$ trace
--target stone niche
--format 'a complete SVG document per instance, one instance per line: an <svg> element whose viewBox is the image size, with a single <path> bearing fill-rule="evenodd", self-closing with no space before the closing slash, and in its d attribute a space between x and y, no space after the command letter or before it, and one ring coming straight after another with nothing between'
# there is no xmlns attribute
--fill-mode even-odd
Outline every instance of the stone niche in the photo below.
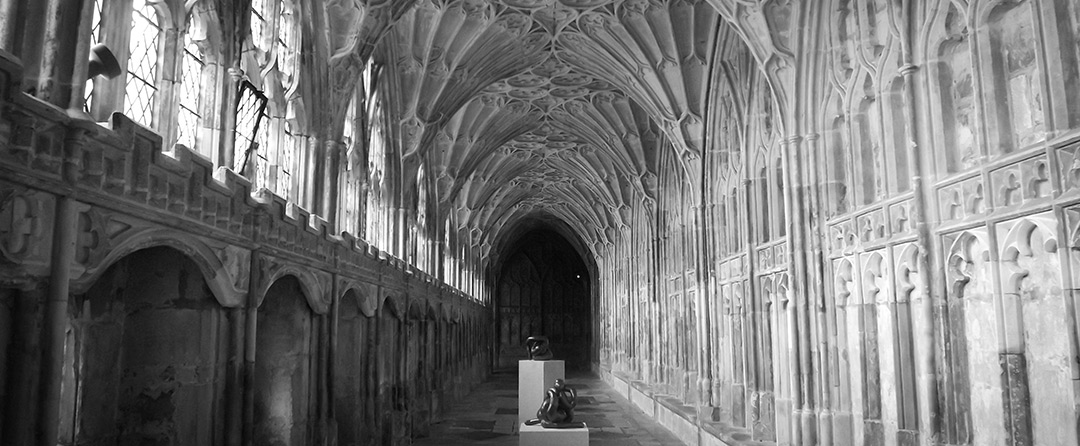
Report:
<svg viewBox="0 0 1080 446"><path fill-rule="evenodd" d="M311 363L316 341L313 336L313 317L298 280L290 275L276 281L270 288L258 311L254 383L255 401L255 444L271 445L306 444L314 428L311 415L315 413L314 398L310 398L312 376Z"/></svg>
<svg viewBox="0 0 1080 446"><path fill-rule="evenodd" d="M80 444L219 444L223 441L224 387L228 330L224 311L215 300L196 264L179 252L170 248L151 248L133 253L112 265L86 293L73 296L69 309L71 317L66 339L61 401L60 443Z"/></svg>

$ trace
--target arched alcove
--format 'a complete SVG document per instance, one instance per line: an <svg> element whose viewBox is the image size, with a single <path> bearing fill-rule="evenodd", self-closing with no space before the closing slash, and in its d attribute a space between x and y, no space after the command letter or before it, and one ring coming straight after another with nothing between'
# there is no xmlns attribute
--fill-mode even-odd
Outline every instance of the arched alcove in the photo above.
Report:
<svg viewBox="0 0 1080 446"><path fill-rule="evenodd" d="M497 265L496 308L496 368L516 368L517 361L529 358L524 343L529 336L543 335L549 338L555 358L565 360L568 369L588 370L591 359L591 308L590 274L585 262L569 241L553 229L541 226L525 232L515 241L508 244L505 253L499 256L502 265Z"/></svg>
<svg viewBox="0 0 1080 446"><path fill-rule="evenodd" d="M336 416L339 421L338 436L338 444L342 446L369 444L374 438L374 391L371 380L373 376L373 354L376 341L374 334L375 322L373 318L365 315L361 308L360 293L350 289L340 300L338 312L338 349L335 358L335 393L334 397Z"/></svg>
<svg viewBox="0 0 1080 446"><path fill-rule="evenodd" d="M292 276L285 276L275 282L268 290L265 298L259 307L257 319L254 383L255 402L254 411L255 422L254 433L255 443L265 445L282 445L305 444L308 438L312 416L315 412L310 396L310 384L314 379L311 372L311 355L315 350L313 332L313 317L302 290L299 280Z"/></svg>
<svg viewBox="0 0 1080 446"><path fill-rule="evenodd" d="M224 425L224 382L229 348L227 318L211 292L198 266L181 252L171 248L155 247L135 252L114 263L84 294L71 296L71 318L65 341L59 438L62 444L217 444Z"/></svg>

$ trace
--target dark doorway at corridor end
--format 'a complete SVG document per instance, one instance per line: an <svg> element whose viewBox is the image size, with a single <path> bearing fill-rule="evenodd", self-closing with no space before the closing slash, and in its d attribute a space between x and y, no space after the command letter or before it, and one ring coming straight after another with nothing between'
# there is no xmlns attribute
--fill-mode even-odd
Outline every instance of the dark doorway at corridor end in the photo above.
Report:
<svg viewBox="0 0 1080 446"><path fill-rule="evenodd" d="M550 229L538 228L525 233L508 248L497 277L496 296L496 349L494 363L496 369L516 368L518 360L529 359L523 342L530 336L543 335L550 339L555 358L565 360L567 368L573 370L589 370L591 344L590 277L589 270L576 249L560 234Z"/></svg>

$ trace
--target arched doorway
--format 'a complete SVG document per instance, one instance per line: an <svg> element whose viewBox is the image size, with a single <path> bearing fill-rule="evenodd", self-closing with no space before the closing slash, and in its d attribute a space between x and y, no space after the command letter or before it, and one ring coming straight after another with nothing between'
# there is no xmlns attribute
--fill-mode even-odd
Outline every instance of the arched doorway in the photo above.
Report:
<svg viewBox="0 0 1080 446"><path fill-rule="evenodd" d="M550 339L555 358L565 360L567 369L588 370L590 362L591 325L589 270L577 251L562 235L550 229L538 228L525 233L515 242L509 245L499 272L496 293L496 329L498 338L495 368L514 368L519 360L528 358L524 343L529 336L542 335Z"/></svg>

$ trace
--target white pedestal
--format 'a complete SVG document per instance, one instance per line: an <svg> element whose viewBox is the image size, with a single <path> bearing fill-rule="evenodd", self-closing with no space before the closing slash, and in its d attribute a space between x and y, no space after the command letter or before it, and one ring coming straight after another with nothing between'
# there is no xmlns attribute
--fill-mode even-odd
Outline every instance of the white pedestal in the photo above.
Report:
<svg viewBox="0 0 1080 446"><path fill-rule="evenodd" d="M565 379L565 366L563 360L549 360L545 361L525 360L519 360L519 369L518 410L518 422L520 423L536 417L536 413L542 403L546 390L554 385L555 379Z"/></svg>
<svg viewBox="0 0 1080 446"><path fill-rule="evenodd" d="M566 429L546 429L538 425L529 426L522 423L519 427L519 446L587 446L589 443L589 431L587 427Z"/></svg>

